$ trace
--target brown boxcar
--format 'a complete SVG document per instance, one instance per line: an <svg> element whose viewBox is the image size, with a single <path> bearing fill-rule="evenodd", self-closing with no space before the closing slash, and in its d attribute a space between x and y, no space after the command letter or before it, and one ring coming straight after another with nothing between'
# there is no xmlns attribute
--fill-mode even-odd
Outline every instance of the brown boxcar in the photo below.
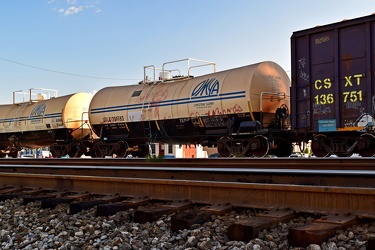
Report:
<svg viewBox="0 0 375 250"><path fill-rule="evenodd" d="M308 139L312 140L312 152L318 156L326 156L332 154L340 156L348 156L357 152L363 156L373 156L375 152L375 140L373 134L373 121L375 97L375 87L373 83L375 66L375 14L355 19L347 20L331 24L294 32L291 38L292 76L291 102L292 110L292 126L300 135L306 134Z"/></svg>

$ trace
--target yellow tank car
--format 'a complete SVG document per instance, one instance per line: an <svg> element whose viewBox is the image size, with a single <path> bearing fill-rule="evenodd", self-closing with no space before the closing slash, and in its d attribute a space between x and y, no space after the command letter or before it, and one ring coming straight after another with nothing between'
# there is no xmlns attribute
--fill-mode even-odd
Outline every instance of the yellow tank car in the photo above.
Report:
<svg viewBox="0 0 375 250"><path fill-rule="evenodd" d="M60 97L45 98L45 96L40 94L35 99L31 98L32 94L30 89L30 98L27 102L14 103L10 105L0 105L0 143L1 151L0 156L4 157L6 153L12 157L16 157L19 150L24 147L34 148L45 147L49 147L54 157L59 157L67 154L74 156L77 152L77 148L75 142L90 135L91 133L88 121L88 109L92 98L92 94L86 93L78 93Z"/></svg>
<svg viewBox="0 0 375 250"><path fill-rule="evenodd" d="M216 145L221 156L240 155L248 155L263 156L273 150L279 155L290 155L292 147L292 143L288 139L278 140L277 136L278 130L284 130L288 126L289 96L290 81L286 73L280 66L273 62L263 62L255 64L196 77L190 75L173 77L168 76L173 70L167 70L168 63L164 64L158 79L151 80L145 73L145 80L137 85L110 87L102 89L95 94L90 105L90 123L96 133L102 140L95 150L99 158L109 154L108 147L121 148L121 157L127 152L138 151L148 151L147 143L156 142L164 142L178 144L189 144ZM268 140L270 133L272 140Z"/></svg>

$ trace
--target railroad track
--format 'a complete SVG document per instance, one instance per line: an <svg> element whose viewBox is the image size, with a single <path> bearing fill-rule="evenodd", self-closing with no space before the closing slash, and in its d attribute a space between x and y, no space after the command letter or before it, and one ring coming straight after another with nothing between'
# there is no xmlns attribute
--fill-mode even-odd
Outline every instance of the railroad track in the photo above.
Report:
<svg viewBox="0 0 375 250"><path fill-rule="evenodd" d="M179 158L173 159L165 159L159 162L155 161L147 161L146 159L132 158L46 158L4 158L0 159L0 166L15 165L61 165L84 166L126 166L130 165L135 166L153 166L161 165L167 167L174 167L178 165L180 167L216 167L221 166L225 167L248 168L259 168L298 169L320 169L324 170L328 169L333 170L373 170L375 166L374 162L374 158L364 158L360 157L356 158L341 158L336 158L249 158L199 158L183 159Z"/></svg>
<svg viewBox="0 0 375 250"><path fill-rule="evenodd" d="M211 211L227 211L228 207L233 208L257 208L269 211L273 219L266 219L268 225L291 219L294 213L340 214L340 216L327 219L340 227L352 225L359 218L375 218L375 193L374 184L375 172L371 168L371 159L359 159L258 159L254 161L241 159L225 159L167 160L163 162L149 162L139 159L124 160L112 159L95 160L29 159L25 161L17 159L8 159L0 162L0 181L3 185L3 197L21 196L30 201L34 199L44 200L63 196L63 202L72 202L84 199L84 202L69 210L78 211L95 205L102 210L116 211L118 205L122 209L129 208L130 204L137 206L152 201L164 201L170 204L153 210L140 212L137 219L141 222L152 219L167 211L173 212L186 210L192 203L201 206L211 206ZM234 239L248 239L248 234L242 233L249 228L249 221L241 223L237 223L230 228L228 235ZM188 226L195 223L185 220L194 216L183 214L174 220L179 222L173 227ZM291 235L303 235L296 230ZM250 223L250 227L254 230L254 225ZM306 244L298 241L294 244ZM340 217L345 214L351 217ZM254 234L260 230L258 227Z"/></svg>

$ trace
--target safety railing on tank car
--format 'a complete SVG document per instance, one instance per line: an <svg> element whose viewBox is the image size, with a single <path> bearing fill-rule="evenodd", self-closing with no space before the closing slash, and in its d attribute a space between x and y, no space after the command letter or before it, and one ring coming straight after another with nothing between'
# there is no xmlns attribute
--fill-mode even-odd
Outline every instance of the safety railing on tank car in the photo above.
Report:
<svg viewBox="0 0 375 250"><path fill-rule="evenodd" d="M186 59L177 60L164 63L161 68L156 68L154 65L144 66L144 78L143 83L157 82L161 82L167 81L171 79L178 80L176 79L186 78L190 78L191 76L191 69L213 65L213 73L217 72L216 71L216 64L217 63L208 61L190 58L186 58ZM183 61L187 61L187 76L182 76L181 73L180 69L166 69L166 65L171 64L175 64L181 62L185 62ZM146 72L147 69L152 69L153 71L153 80L150 80L147 75ZM171 73L175 71L178 71L178 76L171 77ZM158 81L156 79L156 71L160 71L160 73ZM191 62L197 62L202 64L195 65L191 65Z"/></svg>
<svg viewBox="0 0 375 250"><path fill-rule="evenodd" d="M143 83L147 84L149 83L162 82L160 81L164 78L171 78L170 75L172 72L177 71L179 76L181 73L179 69L176 69L164 71L164 73L161 72L163 72L162 68L157 68L153 65L147 65L149 66L144 66L144 78ZM151 80L147 75L147 69L149 69L153 70L153 77ZM158 81L156 78L156 71L161 71L159 72L163 74L161 76L160 74ZM169 74L164 74L167 73Z"/></svg>
<svg viewBox="0 0 375 250"><path fill-rule="evenodd" d="M22 90L14 91L13 94L13 104L31 102L36 102L52 98L56 98L58 96L58 92L57 90L41 88L32 88L27 92L26 92ZM17 94L22 95L22 101L17 101L16 98ZM28 100L25 100L26 95L28 98ZM35 91L38 91L38 93L35 93Z"/></svg>

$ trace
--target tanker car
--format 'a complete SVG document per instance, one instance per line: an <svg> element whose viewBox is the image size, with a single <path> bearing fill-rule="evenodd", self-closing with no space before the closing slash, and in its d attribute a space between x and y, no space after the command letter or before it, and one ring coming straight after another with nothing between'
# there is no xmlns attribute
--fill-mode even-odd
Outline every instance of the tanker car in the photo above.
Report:
<svg viewBox="0 0 375 250"><path fill-rule="evenodd" d="M291 115L292 126L298 135L296 141L311 140L312 151L316 156L324 157L332 154L345 157L357 152L364 157L374 156L375 152L375 143L373 119L375 110L375 86L374 82L375 76L375 15L354 19L294 32L291 39L292 64Z"/></svg>
<svg viewBox="0 0 375 250"><path fill-rule="evenodd" d="M77 93L61 97L57 97L57 91L50 97L51 90L41 89L30 89L27 95L26 101L16 102L14 93L13 98L13 104L5 105L0 105L0 157L10 156L16 158L19 151L23 148L29 148L50 147L51 152L54 157L60 157L68 154L72 157L80 155L84 153L88 155L92 153L87 150L79 152L77 148L82 148L86 149L90 148L89 143L86 148L81 146L82 141L87 144L89 140L82 140L88 138L94 138L88 122L88 110L92 95L87 93Z"/></svg>
<svg viewBox="0 0 375 250"><path fill-rule="evenodd" d="M174 64L185 60L189 66L194 60L201 64L193 67L207 66L211 65L215 68L215 63L189 59L165 63L159 71L153 66L145 66L145 79L137 85L110 87L102 89L95 94L91 102L89 110L90 123L95 133L102 139L93 145L97 157L115 154L120 157L124 157L129 151L134 156L144 156L149 154L149 143L160 142L175 144L200 144L204 146L216 146L220 155L226 157L234 155L263 157L271 152L278 156L289 156L292 148L291 136L288 136L288 122L290 81L284 70L274 62L265 62L220 72L216 72L193 78L189 73L185 76L170 77L175 68ZM151 69L153 77L151 81L146 75L147 69ZM158 72L161 79L154 79ZM188 67L187 71L191 73L192 67Z"/></svg>

